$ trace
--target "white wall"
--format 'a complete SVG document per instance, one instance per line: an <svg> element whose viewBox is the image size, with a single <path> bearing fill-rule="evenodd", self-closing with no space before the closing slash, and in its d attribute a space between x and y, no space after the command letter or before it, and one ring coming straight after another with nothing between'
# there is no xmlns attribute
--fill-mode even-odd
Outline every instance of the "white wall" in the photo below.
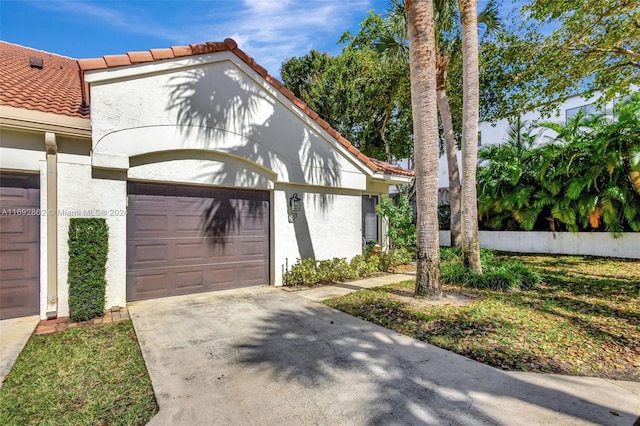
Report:
<svg viewBox="0 0 640 426"><path fill-rule="evenodd" d="M274 192L273 218L275 238L274 266L275 270L275 285L281 285L283 268L288 264L289 268L297 259L313 257L319 260L329 259L335 257L345 257L349 259L362 252L362 194L354 192L336 191L332 192L318 188L288 185L277 186ZM288 222L288 200L295 192L303 201L303 211L298 213L294 223Z"/></svg>
<svg viewBox="0 0 640 426"><path fill-rule="evenodd" d="M192 67L149 73L144 70L157 70L157 64L144 65L135 68L137 75L115 80L110 80L118 70L100 71L88 74L88 80L96 80L91 85L91 99L94 154L127 158L151 152L181 149L207 150L221 152L245 158L273 172L278 182L306 184L364 190L366 186L366 176L360 163L305 114L293 106L281 93L276 91L245 65L233 62L234 54L219 53L205 57L177 60L171 63ZM194 61L212 61L203 64Z"/></svg>
<svg viewBox="0 0 640 426"><path fill-rule="evenodd" d="M68 316L69 312L68 301L68 238L69 224L71 217L105 217L109 231L109 251L106 268L106 308L126 305L126 180L93 179L90 159L87 155L84 160L85 164L65 162L60 159L58 166L58 288L59 305L58 316Z"/></svg>
<svg viewBox="0 0 640 426"><path fill-rule="evenodd" d="M0 132L0 169L22 171L29 171L38 172L40 169L40 161L46 161L46 155L44 137L44 133L33 133L22 131L16 131L3 128Z"/></svg>
<svg viewBox="0 0 640 426"><path fill-rule="evenodd" d="M624 233L622 237L615 239L608 233L586 233L519 231L479 231L480 247L512 252L556 254L584 255L640 259L640 233ZM440 231L441 245L450 245L450 231Z"/></svg>

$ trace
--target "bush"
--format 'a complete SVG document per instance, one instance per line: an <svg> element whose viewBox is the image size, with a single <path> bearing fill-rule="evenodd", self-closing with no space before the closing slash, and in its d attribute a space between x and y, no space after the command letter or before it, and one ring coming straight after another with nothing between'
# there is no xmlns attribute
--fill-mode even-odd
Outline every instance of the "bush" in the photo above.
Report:
<svg viewBox="0 0 640 426"><path fill-rule="evenodd" d="M453 247L446 247L440 246L440 258L441 262L461 262L461 252L459 248Z"/></svg>
<svg viewBox="0 0 640 426"><path fill-rule="evenodd" d="M500 261L496 260L495 252L487 249L481 249L481 259L483 266L483 275L478 274L465 267L462 263L459 248L442 247L441 252L441 272L442 282L446 284L456 284L470 287L488 289L501 291L518 289L525 290L535 289L543 279L537 272L531 270L520 261Z"/></svg>
<svg viewBox="0 0 640 426"><path fill-rule="evenodd" d="M103 314L105 307L105 297L106 281L105 277L108 248L108 227L104 218L71 218L70 222L68 243L69 249L68 281L69 289L69 300L70 318L74 321L86 321Z"/></svg>
<svg viewBox="0 0 640 426"><path fill-rule="evenodd" d="M380 270L380 260L378 256L372 256L366 259L361 255L357 255L349 263L345 257L319 261L309 258L297 261L283 276L283 285L288 286L307 285L311 286L323 282L335 282L367 276Z"/></svg>
<svg viewBox="0 0 640 426"><path fill-rule="evenodd" d="M364 277L369 275L375 272L379 271L380 259L376 256L370 256L368 259L360 255L356 255L351 261L350 264L350 268L356 273L358 277Z"/></svg>
<svg viewBox="0 0 640 426"><path fill-rule="evenodd" d="M301 259L297 259L297 263L293 265L290 270L283 275L283 284L286 286L309 285L316 285L320 280L320 276L319 274L316 260L311 258Z"/></svg>
<svg viewBox="0 0 640 426"><path fill-rule="evenodd" d="M320 277L320 281L325 282L343 281L347 279L352 279L358 277L357 271L352 270L346 258L334 258L330 260L323 260L318 262L318 272Z"/></svg>
<svg viewBox="0 0 640 426"><path fill-rule="evenodd" d="M438 204L438 221L440 230L450 230L451 214L451 209L449 204Z"/></svg>
<svg viewBox="0 0 640 426"><path fill-rule="evenodd" d="M441 263L441 279L443 283L448 284L466 284L471 280L471 276L475 273L466 267L462 263L454 262L452 263Z"/></svg>

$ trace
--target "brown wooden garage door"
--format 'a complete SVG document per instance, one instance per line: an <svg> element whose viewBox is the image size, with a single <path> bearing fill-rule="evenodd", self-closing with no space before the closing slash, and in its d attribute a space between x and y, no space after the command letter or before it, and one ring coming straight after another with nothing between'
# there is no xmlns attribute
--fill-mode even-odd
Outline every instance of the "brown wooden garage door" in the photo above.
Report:
<svg viewBox="0 0 640 426"><path fill-rule="evenodd" d="M239 287L269 284L269 193L264 191L237 190L202 187L137 183L129 182L128 187L127 242L127 300L131 301Z"/></svg>
<svg viewBox="0 0 640 426"><path fill-rule="evenodd" d="M40 241L40 218L38 214L40 205L39 175L27 175L0 173L0 210L2 214L0 218L0 319L4 319L39 314Z"/></svg>

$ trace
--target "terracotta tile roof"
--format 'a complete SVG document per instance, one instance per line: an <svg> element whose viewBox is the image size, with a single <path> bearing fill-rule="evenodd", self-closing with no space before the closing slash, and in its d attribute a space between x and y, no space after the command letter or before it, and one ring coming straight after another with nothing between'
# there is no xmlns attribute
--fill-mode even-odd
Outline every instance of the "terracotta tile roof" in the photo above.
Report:
<svg viewBox="0 0 640 426"><path fill-rule="evenodd" d="M378 168L379 173L380 172L408 176L414 176L415 174L413 170L405 169L399 166L382 161L374 158L370 158L371 162L373 162Z"/></svg>
<svg viewBox="0 0 640 426"><path fill-rule="evenodd" d="M82 87L79 68L76 60L46 52L0 41L0 105L3 105L75 117L89 118L89 108L82 103ZM42 59L42 69L30 66L30 57Z"/></svg>
<svg viewBox="0 0 640 426"><path fill-rule="evenodd" d="M130 52L119 55L106 55L101 58L85 59L78 60L78 65L83 72L93 70L117 67L161 60L224 51L229 51L233 53L260 75L333 137L351 153L370 169L375 172L407 176L414 176L414 171L406 170L394 165L370 158L364 155L337 131L330 127L328 123L320 118L317 113L309 108L303 101L299 99L279 81L268 74L267 70L255 62L253 58L237 47L237 43L232 39L228 38L221 42L210 42L185 46L176 46L160 49L152 49L146 52Z"/></svg>

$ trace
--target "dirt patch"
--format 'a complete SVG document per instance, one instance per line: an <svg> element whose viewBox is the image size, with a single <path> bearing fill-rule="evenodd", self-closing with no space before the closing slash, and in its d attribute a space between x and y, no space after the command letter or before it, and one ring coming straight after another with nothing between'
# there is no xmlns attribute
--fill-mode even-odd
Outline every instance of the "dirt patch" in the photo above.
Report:
<svg viewBox="0 0 640 426"><path fill-rule="evenodd" d="M462 306L470 304L481 299L479 295L470 293L463 291L449 291L444 293L442 298L438 299L423 298L414 296L413 289L394 289L389 293L397 300L410 305L418 307L441 306Z"/></svg>

